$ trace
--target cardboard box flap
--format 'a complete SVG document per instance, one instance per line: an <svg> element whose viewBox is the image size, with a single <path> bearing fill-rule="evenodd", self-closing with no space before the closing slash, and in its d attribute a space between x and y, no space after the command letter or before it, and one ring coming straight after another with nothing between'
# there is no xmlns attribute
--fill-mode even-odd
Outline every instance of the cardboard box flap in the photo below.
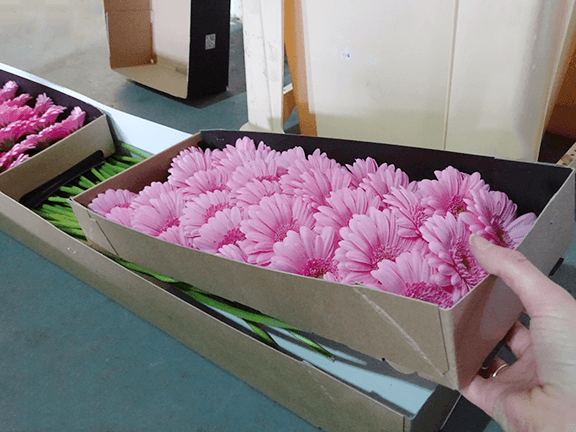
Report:
<svg viewBox="0 0 576 432"><path fill-rule="evenodd" d="M106 12L115 11L128 11L151 10L150 0L104 0L104 8Z"/></svg>
<svg viewBox="0 0 576 432"><path fill-rule="evenodd" d="M140 66L126 67L115 67L114 70L130 79L153 88L162 88L165 93L181 98L185 98L188 90L188 76L176 65L172 67L167 67L165 60L159 59L159 62L155 64L145 64Z"/></svg>
<svg viewBox="0 0 576 432"><path fill-rule="evenodd" d="M148 65L155 62L152 41L152 27L149 10L125 10L120 11L111 11L106 13L106 18L110 49L110 64L112 68L116 68L140 65Z"/></svg>

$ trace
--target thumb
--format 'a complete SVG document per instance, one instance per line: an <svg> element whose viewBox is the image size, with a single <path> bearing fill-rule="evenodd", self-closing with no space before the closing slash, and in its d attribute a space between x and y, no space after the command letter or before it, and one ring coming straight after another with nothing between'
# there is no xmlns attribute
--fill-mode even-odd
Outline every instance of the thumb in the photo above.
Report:
<svg viewBox="0 0 576 432"><path fill-rule="evenodd" d="M472 252L478 261L488 272L501 278L518 296L522 302L529 316L533 317L568 307L568 309L575 309L576 301L566 290L553 282L540 271L523 255L518 251L501 247L491 243L479 235L472 234L469 240Z"/></svg>

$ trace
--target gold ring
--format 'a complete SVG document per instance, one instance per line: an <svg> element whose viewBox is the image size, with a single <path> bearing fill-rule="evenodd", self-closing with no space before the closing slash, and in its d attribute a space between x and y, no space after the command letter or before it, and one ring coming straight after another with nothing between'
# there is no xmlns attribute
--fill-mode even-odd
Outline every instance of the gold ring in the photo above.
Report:
<svg viewBox="0 0 576 432"><path fill-rule="evenodd" d="M509 366L509 365L505 363L506 364L501 365L492 375L493 378L495 378L500 371L504 368L508 366Z"/></svg>

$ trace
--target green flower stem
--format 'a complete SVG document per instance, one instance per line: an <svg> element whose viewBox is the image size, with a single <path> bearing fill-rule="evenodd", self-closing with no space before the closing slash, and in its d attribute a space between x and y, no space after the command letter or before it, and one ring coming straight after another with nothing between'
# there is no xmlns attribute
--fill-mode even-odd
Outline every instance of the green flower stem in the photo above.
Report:
<svg viewBox="0 0 576 432"><path fill-rule="evenodd" d="M104 164L104 165L100 167L100 173L108 178L112 177L119 173L109 168L112 166L108 164Z"/></svg>
<svg viewBox="0 0 576 432"><path fill-rule="evenodd" d="M107 163L111 164L111 165L119 168L123 170L127 169L131 167L131 165L118 161L112 158L111 158L107 160Z"/></svg>
<svg viewBox="0 0 576 432"><path fill-rule="evenodd" d="M258 323L256 323L249 321L245 320L245 321L250 327L255 334L261 338L264 343L275 348L279 348L277 344L271 336L264 330L259 327Z"/></svg>
<svg viewBox="0 0 576 432"><path fill-rule="evenodd" d="M105 181L106 179L100 172L93 168L92 167L91 172L91 173L101 182Z"/></svg>
<svg viewBox="0 0 576 432"><path fill-rule="evenodd" d="M144 159L147 159L149 156L150 155L146 153L141 150L130 145L126 143L120 143L121 146L132 153Z"/></svg>
<svg viewBox="0 0 576 432"><path fill-rule="evenodd" d="M65 198L57 196L50 196L49 198L48 196L48 201L55 202L63 203L67 204L67 198Z"/></svg>
<svg viewBox="0 0 576 432"><path fill-rule="evenodd" d="M46 211L37 211L38 214L43 217L47 219L64 222L73 223L77 223L77 219L67 215L63 215L59 213L52 212Z"/></svg>
<svg viewBox="0 0 576 432"><path fill-rule="evenodd" d="M75 216L73 210L69 207L65 207L57 205L53 205L43 204L41 208L41 210L50 214L50 213L54 213L62 215L75 218Z"/></svg>
<svg viewBox="0 0 576 432"><path fill-rule="evenodd" d="M104 167L105 167L109 170L116 173L119 173L123 171L123 169L119 167L117 167L107 162L105 162L103 166Z"/></svg>
<svg viewBox="0 0 576 432"><path fill-rule="evenodd" d="M80 224L69 221L66 222L58 220L53 220L49 222L58 227L65 228L77 229L81 230Z"/></svg>
<svg viewBox="0 0 576 432"><path fill-rule="evenodd" d="M111 157L114 158L114 159L134 164L136 164L142 161L142 159L132 157L128 156L120 155L116 154Z"/></svg>
<svg viewBox="0 0 576 432"><path fill-rule="evenodd" d="M72 187L65 186L63 186L59 189L64 192L72 195L76 195L84 192L85 190L76 186L70 186Z"/></svg>
<svg viewBox="0 0 576 432"><path fill-rule="evenodd" d="M84 176L81 176L79 180L78 179L79 184L81 182L84 184L86 184L88 189L95 186L96 184Z"/></svg>

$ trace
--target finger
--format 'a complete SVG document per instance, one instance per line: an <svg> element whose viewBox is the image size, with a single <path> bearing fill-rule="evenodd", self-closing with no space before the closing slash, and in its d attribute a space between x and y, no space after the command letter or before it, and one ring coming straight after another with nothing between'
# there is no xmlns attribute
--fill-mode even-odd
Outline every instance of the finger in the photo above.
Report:
<svg viewBox="0 0 576 432"><path fill-rule="evenodd" d="M519 322L517 322L508 333L505 337L504 340L508 345L510 349L517 358L521 357L531 344L531 340L529 330L523 325Z"/></svg>
<svg viewBox="0 0 576 432"><path fill-rule="evenodd" d="M480 236L472 234L469 238L472 252L478 261L488 272L501 278L519 297L530 316L537 316L564 306L566 301L574 301L572 297L561 287L550 280L523 256L520 252L495 245Z"/></svg>

